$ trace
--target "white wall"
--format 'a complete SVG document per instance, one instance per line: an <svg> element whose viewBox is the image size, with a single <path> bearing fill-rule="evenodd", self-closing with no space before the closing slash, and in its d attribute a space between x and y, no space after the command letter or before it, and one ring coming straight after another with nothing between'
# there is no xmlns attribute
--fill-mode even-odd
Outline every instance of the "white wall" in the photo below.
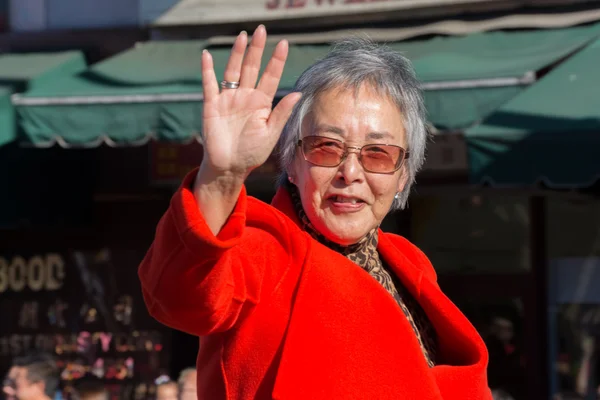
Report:
<svg viewBox="0 0 600 400"><path fill-rule="evenodd" d="M45 30L47 28L46 13L46 6L47 0L10 0L9 8L10 10L10 18L9 16L10 29L17 32Z"/></svg>

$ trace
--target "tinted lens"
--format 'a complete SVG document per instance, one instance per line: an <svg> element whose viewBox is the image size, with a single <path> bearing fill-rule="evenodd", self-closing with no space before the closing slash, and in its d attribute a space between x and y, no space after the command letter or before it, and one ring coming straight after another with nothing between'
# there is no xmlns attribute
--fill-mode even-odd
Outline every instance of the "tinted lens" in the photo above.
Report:
<svg viewBox="0 0 600 400"><path fill-rule="evenodd" d="M315 136L309 136L302 139L302 149L306 160L311 163L320 166L330 167L339 165L344 153L344 146L343 142L333 139Z"/></svg>
<svg viewBox="0 0 600 400"><path fill-rule="evenodd" d="M361 161L364 168L368 171L378 173L390 173L396 171L400 166L404 158L405 150L401 147L389 145L367 145L361 149Z"/></svg>

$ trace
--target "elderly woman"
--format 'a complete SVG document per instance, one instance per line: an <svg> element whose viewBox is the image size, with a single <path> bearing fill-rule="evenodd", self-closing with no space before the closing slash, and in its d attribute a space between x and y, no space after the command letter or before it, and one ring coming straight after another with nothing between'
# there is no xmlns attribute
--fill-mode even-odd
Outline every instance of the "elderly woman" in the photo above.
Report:
<svg viewBox="0 0 600 400"><path fill-rule="evenodd" d="M235 41L220 89L209 52L202 55L204 95L204 153L201 165L185 179L158 226L155 240L138 271L149 313L164 324L200 337L203 344L197 358L199 399L492 399L486 380L487 351L472 325L439 289L433 267L423 253L403 238L378 229L387 212L405 206L410 188L424 159L426 135L422 97L408 59L364 40L342 41L329 55L309 68L299 79L295 90L271 109L289 49L286 41L279 43L257 84L266 37L265 27L259 25L246 52L248 37L243 31ZM278 141L284 175L271 206L247 196L243 183L251 171L265 162Z"/></svg>

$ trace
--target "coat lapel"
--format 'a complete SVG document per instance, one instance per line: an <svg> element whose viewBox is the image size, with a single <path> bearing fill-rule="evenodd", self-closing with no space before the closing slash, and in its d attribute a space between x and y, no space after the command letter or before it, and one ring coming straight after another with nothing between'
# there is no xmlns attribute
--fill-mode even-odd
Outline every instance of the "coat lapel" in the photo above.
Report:
<svg viewBox="0 0 600 400"><path fill-rule="evenodd" d="M458 308L445 296L436 283L425 276L423 266L416 265L413 261L407 258L403 251L395 245L385 233L380 232L380 240L378 250L393 271L420 304L429 318L438 334L438 365L432 368L438 386L445 400L463 399L470 400L492 398L488 387L486 370L488 361L488 354L484 343L479 334Z"/></svg>

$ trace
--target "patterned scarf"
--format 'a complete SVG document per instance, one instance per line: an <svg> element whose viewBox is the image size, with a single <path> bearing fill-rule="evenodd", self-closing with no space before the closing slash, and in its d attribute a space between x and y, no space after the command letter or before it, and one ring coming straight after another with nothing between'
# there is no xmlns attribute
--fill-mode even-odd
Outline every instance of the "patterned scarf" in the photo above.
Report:
<svg viewBox="0 0 600 400"><path fill-rule="evenodd" d="M358 242L348 246L343 246L329 240L315 229L304 211L296 185L289 183L285 186L290 194L298 217L305 231L316 240L327 247L343 255L368 272L376 281L380 283L397 302L411 325L416 335L429 367L435 366L435 356L437 345L437 337L434 329L421 306L382 261L377 250L378 240L378 230L374 229Z"/></svg>

